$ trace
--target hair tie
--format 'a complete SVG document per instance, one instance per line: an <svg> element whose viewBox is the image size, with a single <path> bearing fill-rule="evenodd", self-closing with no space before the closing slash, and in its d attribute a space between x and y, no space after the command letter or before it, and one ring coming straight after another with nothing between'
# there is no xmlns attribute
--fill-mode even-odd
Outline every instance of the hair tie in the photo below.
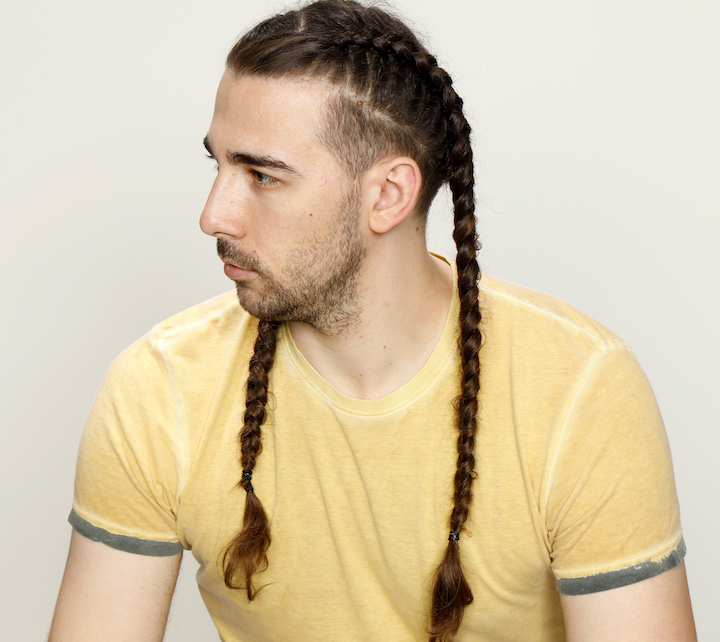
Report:
<svg viewBox="0 0 720 642"><path fill-rule="evenodd" d="M250 483L252 478L252 471L243 470L242 475L243 481L249 482L244 487L247 493L253 493L254 491L252 484Z"/></svg>
<svg viewBox="0 0 720 642"><path fill-rule="evenodd" d="M450 531L449 537L449 541L459 541L459 532L454 531Z"/></svg>

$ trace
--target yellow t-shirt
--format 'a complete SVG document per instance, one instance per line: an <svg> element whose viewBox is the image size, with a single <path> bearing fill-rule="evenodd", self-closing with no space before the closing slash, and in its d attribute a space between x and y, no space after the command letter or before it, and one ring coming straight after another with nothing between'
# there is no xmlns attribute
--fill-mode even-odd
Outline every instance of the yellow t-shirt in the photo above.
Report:
<svg viewBox="0 0 720 642"><path fill-rule="evenodd" d="M224 642L348 640L426 641L431 577L447 544L456 456L453 402L458 390L457 293L453 299L445 329L429 360L411 381L381 400L358 400L343 395L322 379L297 349L286 326L281 326L262 451L253 476L254 489L270 516L272 540L268 569L255 578L265 587L251 604L242 591L225 588L218 559L241 525L245 492L239 486L237 434L243 421L246 373L258 322L240 308L233 291L176 315L126 350L110 368L94 401L81 443L71 524L84 535L130 552L164 556L188 547L201 565L197 575L200 591ZM558 592L573 594L605 590L644 579L678 564L684 553L669 449L654 394L626 343L572 307L549 296L484 276L480 286L484 314L477 472L469 521L460 539L464 569L476 600L466 609L459 640L546 642L565 639Z"/></svg>

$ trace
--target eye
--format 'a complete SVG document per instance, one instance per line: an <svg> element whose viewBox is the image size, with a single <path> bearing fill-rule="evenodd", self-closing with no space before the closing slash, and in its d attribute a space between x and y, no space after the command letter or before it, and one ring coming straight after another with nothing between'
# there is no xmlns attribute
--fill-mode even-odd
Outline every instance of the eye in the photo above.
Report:
<svg viewBox="0 0 720 642"><path fill-rule="evenodd" d="M263 173L256 170L250 170L250 173L254 176L256 183L266 186L271 186L279 184L280 181Z"/></svg>

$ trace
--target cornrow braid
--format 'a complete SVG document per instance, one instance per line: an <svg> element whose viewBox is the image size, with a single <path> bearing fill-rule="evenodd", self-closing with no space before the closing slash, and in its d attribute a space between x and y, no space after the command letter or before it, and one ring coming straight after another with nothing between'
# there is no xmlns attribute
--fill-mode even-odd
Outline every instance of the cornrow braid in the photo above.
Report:
<svg viewBox="0 0 720 642"><path fill-rule="evenodd" d="M451 79L405 24L378 7L366 7L353 0L322 0L264 21L241 38L229 53L226 66L238 74L271 78L322 79L337 87L337 99L330 101L322 141L332 151L351 177L357 177L389 153L406 154L418 162L423 178L417 209L424 215L441 185L447 182L452 193L460 307L459 319L460 391L455 403L458 459L454 480L454 504L449 518L450 538L434 577L429 632L431 642L454 642L466 607L474 599L463 572L459 543L472 503L480 373L479 351L482 339L480 328L478 242L474 209L474 185L470 127L463 114L462 101L453 88ZM224 556L225 583L233 588L235 574L243 567L248 598L254 598L252 575L266 566L270 539L266 515L254 493L248 492L243 529L230 544ZM263 399L261 412L252 411L252 421L248 421L251 404L267 397L267 380L275 344L260 345L260 326L248 384L248 409L241 437L243 471L251 471L260 450L260 428L265 416ZM251 380L263 395L251 394Z"/></svg>
<svg viewBox="0 0 720 642"><path fill-rule="evenodd" d="M225 584L231 588L242 588L236 581L236 574L244 574L244 586L249 600L253 600L258 591L251 580L254 574L265 569L268 563L267 554L271 541L267 515L252 486L251 479L257 456L262 452L261 427L266 417L269 373L274 363L279 322L259 320L253 355L250 359L246 398L246 410L244 416L244 425L238 436L241 453L242 478L238 485L246 490L246 498L242 528L225 550L223 560Z"/></svg>
<svg viewBox="0 0 720 642"><path fill-rule="evenodd" d="M402 113L394 115L397 120L408 129L413 142L395 143L394 152L406 152L418 158L424 180L418 204L419 211L426 212L439 188L447 179L447 171L451 147L447 145L449 130L444 120L437 117L460 100L453 89L450 76L438 66L436 58L424 49L415 39L407 40L398 34L378 33L368 34L344 33L338 36L338 46L354 45L364 50L373 49L385 60L395 58L398 62L398 72L407 67L413 72L410 77L400 73L394 78L394 82L412 86L413 104L408 111L408 115L414 115L414 120L402 123ZM418 125L418 113L425 114L425 119L434 122L431 130L434 134L428 144L418 144L416 133ZM382 100L389 94L397 91L387 77L385 70L376 85L378 108L382 110ZM373 157L368 166L377 159ZM460 108L460 117L464 119Z"/></svg>

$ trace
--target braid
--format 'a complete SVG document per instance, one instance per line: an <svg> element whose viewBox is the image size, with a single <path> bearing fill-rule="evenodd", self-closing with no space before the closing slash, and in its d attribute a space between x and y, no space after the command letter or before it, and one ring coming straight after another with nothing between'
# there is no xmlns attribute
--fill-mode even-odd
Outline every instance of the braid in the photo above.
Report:
<svg viewBox="0 0 720 642"><path fill-rule="evenodd" d="M480 375L479 353L481 342L477 252L479 248L474 210L473 165L469 126L462 112L462 101L452 86L452 80L404 23L377 7L366 7L353 0L320 0L298 10L270 18L243 36L228 54L227 67L239 74L278 78L323 79L337 87L336 98L329 101L326 129L319 137L346 168L348 175L357 177L389 153L405 154L417 161L423 178L416 209L424 215L442 183L448 182L453 198L460 312L459 316L460 392L455 402L458 458L454 481L454 505L449 519L450 539L434 577L429 633L431 642L454 642L466 607L474 598L463 573L458 539L467 521L472 500ZM253 493L249 493L244 528L230 545L225 556L226 583L229 587L241 561L244 565L248 598L254 597L250 576L267 562L266 551L270 541L266 515ZM259 347L260 329L254 359L265 354L257 399L259 410L250 428L251 384L248 380L248 409L242 434L243 470L250 470L260 449L260 425L264 418L264 398L275 342L263 352ZM249 528L248 512L262 512L262 527L256 531ZM256 536L260 543L249 541Z"/></svg>
<svg viewBox="0 0 720 642"><path fill-rule="evenodd" d="M262 449L261 434L261 427L266 417L266 408L268 393L268 376L274 362L279 322L261 320L258 324L257 337L254 346L254 353L250 360L243 428L238 436L241 453L241 461L243 476L238 485L246 490L246 498L242 529L230 543L226 549L223 557L224 577L225 584L230 588L240 588L234 577L242 570L248 600L252 600L258 592L252 582L252 577L256 572L264 570L268 565L267 552L271 541L267 515L251 484L251 479L256 460Z"/></svg>
<svg viewBox="0 0 720 642"><path fill-rule="evenodd" d="M454 238L457 249L456 259L460 305L459 321L460 325L459 346L461 361L461 389L456 401L457 449L458 453L457 468L454 480L454 506L450 516L451 536L441 563L436 572L433 590L433 605L431 627L431 641L452 642L460 625L465 607L473 601L473 596L462 570L458 538L467 520L472 496L472 484L475 477L475 436L477 428L478 396L480 385L480 370L479 353L482 338L479 326L481 319L478 284L480 273L477 257L479 247L474 210L472 151L470 145L470 128L462 113L462 101L451 89L449 76L445 85L448 96L454 95L450 117L451 129L455 135L450 161L451 172L448 180L454 203Z"/></svg>

